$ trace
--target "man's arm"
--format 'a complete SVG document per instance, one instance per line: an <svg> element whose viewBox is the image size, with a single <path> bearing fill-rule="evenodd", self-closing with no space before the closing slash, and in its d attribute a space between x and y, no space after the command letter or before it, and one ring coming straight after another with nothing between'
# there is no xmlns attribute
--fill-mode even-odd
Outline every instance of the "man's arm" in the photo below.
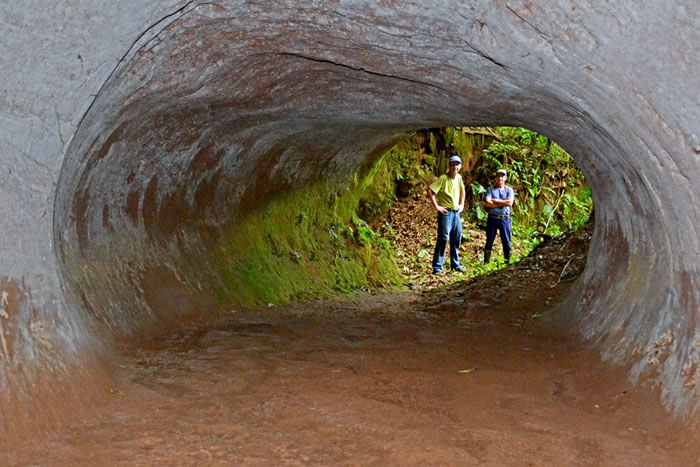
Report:
<svg viewBox="0 0 700 467"><path fill-rule="evenodd" d="M502 200L498 199L493 199L488 193L485 199L485 208L512 207L514 201L512 191L511 191L506 199Z"/></svg>
<svg viewBox="0 0 700 467"><path fill-rule="evenodd" d="M503 204L504 207L511 207L513 206L514 198L514 191L512 188L508 187L508 194L505 200L501 200Z"/></svg>
<svg viewBox="0 0 700 467"><path fill-rule="evenodd" d="M513 198L509 197L504 200L494 199L489 196L485 197L485 207L488 208L508 207L512 206L513 202Z"/></svg>
<svg viewBox="0 0 700 467"><path fill-rule="evenodd" d="M443 214L444 214L448 212L446 208L442 206L439 205L436 198L435 193L429 186L427 189L427 196L437 211Z"/></svg>
<svg viewBox="0 0 700 467"><path fill-rule="evenodd" d="M513 203L513 197L509 197L504 200L494 199L490 198L486 198L485 206L488 208L509 207L512 207Z"/></svg>
<svg viewBox="0 0 700 467"><path fill-rule="evenodd" d="M463 182L462 181L460 192L460 200L458 208L458 213L462 213L464 209L465 197L465 187Z"/></svg>

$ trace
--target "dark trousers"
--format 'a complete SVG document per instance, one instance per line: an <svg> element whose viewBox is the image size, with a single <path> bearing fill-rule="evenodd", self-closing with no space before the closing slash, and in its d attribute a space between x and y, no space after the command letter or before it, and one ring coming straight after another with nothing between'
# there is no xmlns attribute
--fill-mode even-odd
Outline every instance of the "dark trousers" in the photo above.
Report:
<svg viewBox="0 0 700 467"><path fill-rule="evenodd" d="M500 219L500 218L489 216L487 220L486 233L485 256L485 263L488 263L495 238L497 232L499 232L504 254L506 261L509 261L511 256L511 218L506 218Z"/></svg>
<svg viewBox="0 0 700 467"><path fill-rule="evenodd" d="M438 231L432 266L434 272L442 272L446 247L448 240L450 245L450 254L451 268L454 270L460 268L460 263L458 251L462 235L462 227L459 212L456 210L450 210L445 214L438 213Z"/></svg>

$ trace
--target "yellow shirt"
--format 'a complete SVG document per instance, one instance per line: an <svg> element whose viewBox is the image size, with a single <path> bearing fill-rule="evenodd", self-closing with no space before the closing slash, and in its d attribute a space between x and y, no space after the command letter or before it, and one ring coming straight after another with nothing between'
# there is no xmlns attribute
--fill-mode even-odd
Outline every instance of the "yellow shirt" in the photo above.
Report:
<svg viewBox="0 0 700 467"><path fill-rule="evenodd" d="M464 193L465 188L463 180L460 174L456 174L455 178L451 178L446 174L444 174L439 177L430 185L430 189L437 195L437 199L438 205L442 206L448 209L458 209L460 200L461 193Z"/></svg>

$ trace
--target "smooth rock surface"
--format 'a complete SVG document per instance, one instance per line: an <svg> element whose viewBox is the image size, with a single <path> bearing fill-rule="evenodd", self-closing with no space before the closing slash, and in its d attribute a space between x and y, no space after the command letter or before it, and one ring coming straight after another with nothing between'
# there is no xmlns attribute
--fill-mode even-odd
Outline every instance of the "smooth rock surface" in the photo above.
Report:
<svg viewBox="0 0 700 467"><path fill-rule="evenodd" d="M269 195L325 177L340 177L414 129L439 126L520 125L545 134L564 146L584 172L596 198L596 228L586 270L569 302L576 313L571 322L582 336L598 344L604 357L635 364L630 377L648 376L659 381L665 405L690 421L696 416L700 351L698 196L694 181L700 176L700 68L695 52L700 44L700 18L692 0L638 4L558 1L460 2L298 2L289 0L265 5L253 2L160 2L156 4L73 1L50 7L39 1L0 5L0 35L5 46L0 69L0 147L6 176L0 190L4 229L1 236L0 385L9 399L25 401L2 409L7 430L37 403L53 414L52 395L75 392L74 405L88 397L85 387L99 387L114 339L132 339L151 326L202 311L208 291L196 283L211 270L207 265L221 232L234 227L239 216L261 206ZM179 306L166 307L158 293L165 288L180 290Z"/></svg>

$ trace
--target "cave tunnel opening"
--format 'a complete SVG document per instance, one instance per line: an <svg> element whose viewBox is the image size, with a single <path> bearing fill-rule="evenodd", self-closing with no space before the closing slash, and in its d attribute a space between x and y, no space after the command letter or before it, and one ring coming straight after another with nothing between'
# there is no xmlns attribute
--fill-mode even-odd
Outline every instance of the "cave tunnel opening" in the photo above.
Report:
<svg viewBox="0 0 700 467"><path fill-rule="evenodd" d="M581 227L588 221L593 209L593 198L584 176L569 154L549 138L526 129L509 127L481 128L456 127L418 130L383 154L374 165L360 167L358 176L371 177L371 183L362 186L356 213L359 220L370 224L359 228L370 228L393 245L396 258L410 287L430 279L431 262L436 236L435 209L426 198L427 188L438 177L447 171L450 156L458 154L463 162L459 173L465 187L464 208L460 214L462 235L458 248L462 261L463 274L450 280L463 280L506 266L502 252L502 242L499 237L490 262L483 265L488 215L484 202L488 188L494 185L497 169L507 170L504 185L512 187L517 200L507 214L512 217L511 230L512 263L528 255L540 242ZM451 244L447 241L445 257L449 263Z"/></svg>
<svg viewBox="0 0 700 467"><path fill-rule="evenodd" d="M695 266L671 252L678 233L668 228L669 220L687 221L687 211L661 208L658 193L670 183L658 165L676 164L663 145L675 141L672 132L653 142L646 137L634 112L619 110L629 104L573 65L569 68L542 52L540 60L553 79L546 80L525 65L510 67L452 41L439 45L427 36L419 49L395 35L387 49L386 36L353 37L354 48L347 48L340 32L320 51L310 36L289 48L280 38L301 23L278 24L273 37L258 38L255 25L265 31L270 12L259 12L247 22L231 20L230 10L200 4L147 41L138 42L110 76L82 120L66 152L56 195L54 233L65 288L82 315L107 327L116 336L128 338L144 329L187 316L247 304L283 302L316 284L340 283L349 291L371 267L377 281L390 280L388 267L360 253L342 258L314 255L318 236L342 243L350 204L343 186L359 165L372 162L415 129L503 124L529 128L556 140L574 156L596 197L595 228L587 267L570 294L571 325L579 335L599 345L605 358L633 363L632 380L648 371L664 383L664 403L680 412L690 410L696 389L693 364L695 333L692 323L697 294L691 272ZM318 204L332 206L337 217L333 225L319 224L314 216ZM647 355L660 347L665 371L657 371ZM281 238L259 233L280 230L304 235ZM529 41L505 44L530 54ZM296 262L296 272L284 272L279 261ZM160 294L165 290L177 295L177 307ZM684 354L672 353L673 348L692 348ZM613 200L626 200L622 210ZM679 272L680 283L669 279ZM611 80L605 73L596 79Z"/></svg>

